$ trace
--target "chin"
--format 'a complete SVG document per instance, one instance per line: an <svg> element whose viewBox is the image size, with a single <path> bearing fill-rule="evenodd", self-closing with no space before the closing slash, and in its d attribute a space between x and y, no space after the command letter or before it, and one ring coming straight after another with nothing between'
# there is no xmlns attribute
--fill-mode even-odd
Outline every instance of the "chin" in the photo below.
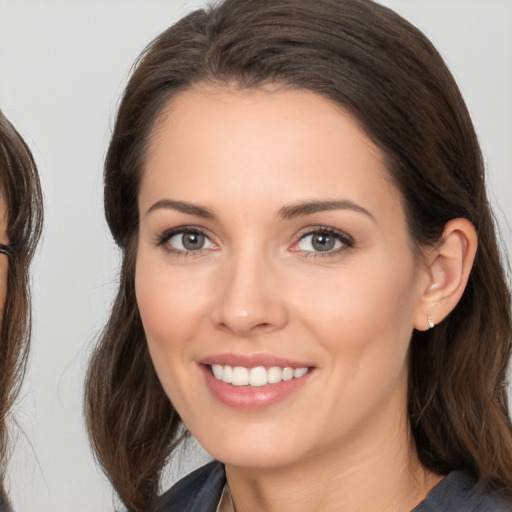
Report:
<svg viewBox="0 0 512 512"><path fill-rule="evenodd" d="M297 454L294 455L281 452L276 452L276 448L270 450L268 446L263 450L259 449L258 445L251 448L253 449L239 450L214 450L215 453L210 453L213 457L228 466L255 470L262 469L279 468L291 465L296 461Z"/></svg>
<svg viewBox="0 0 512 512"><path fill-rule="evenodd" d="M196 438L205 450L214 458L229 466L257 469L288 466L297 460L299 454L296 448L297 442L292 440L293 436L285 435L286 429L282 429L273 435L263 429L259 430L256 425L257 432L248 432L242 428L236 435L231 428L229 432L224 431L220 435L210 431L208 436L197 436Z"/></svg>

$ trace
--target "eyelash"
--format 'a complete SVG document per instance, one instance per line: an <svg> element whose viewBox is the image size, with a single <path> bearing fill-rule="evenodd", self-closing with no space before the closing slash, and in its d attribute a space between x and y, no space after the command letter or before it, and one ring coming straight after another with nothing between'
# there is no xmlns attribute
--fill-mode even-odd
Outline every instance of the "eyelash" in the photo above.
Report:
<svg viewBox="0 0 512 512"><path fill-rule="evenodd" d="M198 234L203 236L213 244L209 235L206 231L196 226L182 226L174 228L165 231L157 237L156 244L168 253L171 253L176 256L187 257L202 256L210 249L187 250L177 249L169 245L168 243L170 239L177 235L188 233L191 234Z"/></svg>
<svg viewBox="0 0 512 512"><path fill-rule="evenodd" d="M298 240L293 245L294 247L309 236L316 235L325 235L333 237L335 240L340 242L342 246L333 250L328 250L324 252L320 251L302 251L298 248L292 252L302 252L305 258L323 258L334 257L345 251L354 247L355 243L354 239L346 233L333 228L321 227L317 227L309 228L299 236Z"/></svg>
<svg viewBox="0 0 512 512"><path fill-rule="evenodd" d="M333 257L346 250L354 247L354 239L349 235L343 232L333 228L321 227L313 227L300 234L297 240L292 244L291 252L302 253L304 257L311 258L319 258ZM211 244L215 245L211 240L210 235L204 230L196 226L181 226L165 231L157 237L156 245L163 248L167 252L177 256L187 257L204 255L210 248L205 249L189 250L176 249L168 244L169 240L177 235L188 233L191 234L198 234L204 236ZM317 251L307 251L293 248L298 246L300 242L313 235L324 235L333 237L337 241L343 245L335 250Z"/></svg>

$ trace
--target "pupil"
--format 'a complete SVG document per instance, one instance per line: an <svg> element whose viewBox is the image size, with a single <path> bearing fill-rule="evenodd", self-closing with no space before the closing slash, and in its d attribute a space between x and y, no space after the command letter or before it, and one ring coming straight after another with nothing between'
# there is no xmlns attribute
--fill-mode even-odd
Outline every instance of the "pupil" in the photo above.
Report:
<svg viewBox="0 0 512 512"><path fill-rule="evenodd" d="M312 244L315 250L320 251L325 251L332 250L335 245L335 240L332 236L325 234L313 234Z"/></svg>
<svg viewBox="0 0 512 512"><path fill-rule="evenodd" d="M194 250L201 249L204 243L204 236L200 233L196 233L193 232L189 233L183 234L182 239L182 243L184 248L188 250Z"/></svg>

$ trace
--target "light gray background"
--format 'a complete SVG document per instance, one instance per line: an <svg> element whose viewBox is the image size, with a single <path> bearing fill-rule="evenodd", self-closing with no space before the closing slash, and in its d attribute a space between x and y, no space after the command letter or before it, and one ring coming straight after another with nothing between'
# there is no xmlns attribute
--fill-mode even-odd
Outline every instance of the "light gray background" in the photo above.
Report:
<svg viewBox="0 0 512 512"><path fill-rule="evenodd" d="M16 413L21 429L9 469L11 495L17 512L37 512L112 511L114 499L107 483L95 466L86 438L82 417L82 384L88 355L111 302L117 274L118 257L103 219L101 182L102 163L117 102L132 63L144 46L170 23L203 2L178 0L0 0L0 106L32 147L39 166L46 202L44 239L34 266L35 328L29 370ZM506 244L512 249L512 0L389 0L383 1L420 27L436 44L458 80L476 124L488 166L490 191ZM198 462L202 455L184 458L187 469ZM176 478L175 469L168 479Z"/></svg>

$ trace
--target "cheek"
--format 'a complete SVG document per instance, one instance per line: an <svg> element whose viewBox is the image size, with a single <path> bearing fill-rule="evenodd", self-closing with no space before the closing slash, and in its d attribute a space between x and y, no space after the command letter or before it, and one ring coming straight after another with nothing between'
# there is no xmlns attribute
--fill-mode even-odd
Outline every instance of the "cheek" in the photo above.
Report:
<svg viewBox="0 0 512 512"><path fill-rule="evenodd" d="M201 292L192 282L187 285L183 277L179 282L158 259L139 251L136 267L135 280L136 298L147 341L148 347L155 370L167 395L179 411L186 411L186 404L193 402L193 396L189 396L191 392L181 383L185 382L190 363L189 349L194 346L191 342L197 323L197 301L195 297Z"/></svg>
<svg viewBox="0 0 512 512"><path fill-rule="evenodd" d="M371 329L385 336L398 336L397 341L405 335L409 339L413 326L413 313L416 300L414 267L406 265L402 267L398 266L385 269L376 267L357 278L349 293L351 299L345 304L352 322L363 330Z"/></svg>
<svg viewBox="0 0 512 512"><path fill-rule="evenodd" d="M146 335L151 350L177 350L181 345L185 346L197 330L199 318L204 318L205 281L197 277L192 277L186 269L175 270L159 258L140 251L137 259L135 279L136 295L138 306Z"/></svg>
<svg viewBox="0 0 512 512"><path fill-rule="evenodd" d="M387 265L385 259L370 258L370 264L344 268L340 267L339 271L327 273L323 276L316 274L309 280L302 278L300 285L294 291L297 303L302 303L305 311L309 311L308 316L316 318L326 325L332 325L336 318L346 326L351 324L385 329L388 326L396 325L396 319L412 326L412 319L409 313L413 311L416 296L415 271L413 261L406 261L399 265Z"/></svg>
<svg viewBox="0 0 512 512"><path fill-rule="evenodd" d="M415 265L412 259L402 261L400 265L390 265L391 257L381 257L373 256L369 265L362 265L358 268L348 266L339 270L333 278L332 274L323 279L318 277L303 288L294 290L298 315L303 319L306 329L315 333L315 338L330 352L338 355L339 363L351 362L346 366L353 369L372 367L374 371L387 371L391 365L398 371L404 364L413 328L413 321L416 299L416 288Z"/></svg>

